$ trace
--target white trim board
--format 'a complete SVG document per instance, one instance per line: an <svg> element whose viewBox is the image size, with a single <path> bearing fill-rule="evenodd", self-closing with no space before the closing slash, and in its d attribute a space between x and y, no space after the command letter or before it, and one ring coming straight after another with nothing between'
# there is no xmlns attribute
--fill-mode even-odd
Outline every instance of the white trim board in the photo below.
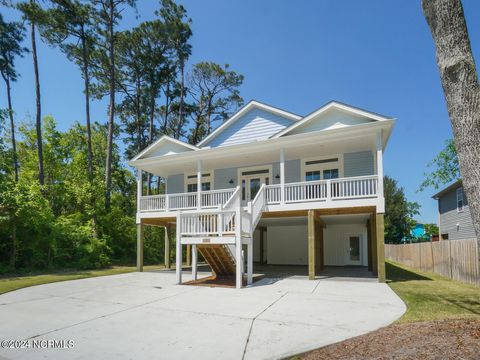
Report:
<svg viewBox="0 0 480 360"><path fill-rule="evenodd" d="M271 137L272 139L280 137L288 133L302 125L310 121L318 116L323 113L333 108L335 108L357 115L369 118L376 121L380 121L393 120L393 118L383 116L364 110L344 104L335 101L331 101L317 110L308 115L299 121L295 123Z"/></svg>

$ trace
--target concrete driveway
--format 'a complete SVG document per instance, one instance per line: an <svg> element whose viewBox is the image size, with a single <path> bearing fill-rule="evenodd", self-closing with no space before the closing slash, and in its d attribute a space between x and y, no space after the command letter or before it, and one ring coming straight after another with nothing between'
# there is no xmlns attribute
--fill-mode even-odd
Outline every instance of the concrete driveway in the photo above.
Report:
<svg viewBox="0 0 480 360"><path fill-rule="evenodd" d="M273 359L285 357L353 337L390 324L404 313L405 305L387 285L378 283L373 279L328 278L311 281L301 275L280 279L263 279L246 289L215 288L195 286L176 286L174 272L160 271L119 275L56 283L26 288L0 296L0 340L14 340L31 339L21 345L31 348L17 349L0 349L0 359L188 359ZM59 349L33 349L32 346L46 346L47 342L39 340L73 340L73 348ZM65 342L64 347L72 346Z"/></svg>

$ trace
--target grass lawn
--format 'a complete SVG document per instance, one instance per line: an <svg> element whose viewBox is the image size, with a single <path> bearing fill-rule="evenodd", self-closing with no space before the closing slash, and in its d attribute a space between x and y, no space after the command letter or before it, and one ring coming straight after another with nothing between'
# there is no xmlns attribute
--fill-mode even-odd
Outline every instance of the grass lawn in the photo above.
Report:
<svg viewBox="0 0 480 360"><path fill-rule="evenodd" d="M137 269L132 266L116 266L108 268L97 270L64 271L53 272L51 273L41 273L22 275L13 275L0 277L0 294L26 287L62 281L73 280L94 277L126 273L135 271ZM144 270L152 270L162 268L162 266L154 265L150 266L144 266Z"/></svg>
<svg viewBox="0 0 480 360"><path fill-rule="evenodd" d="M388 284L395 292L407 305L407 311L398 322L403 323L408 322L453 319L480 319L480 288L467 284L451 280L436 274L429 273L425 273L407 268L400 264L392 262L386 262L386 271Z"/></svg>

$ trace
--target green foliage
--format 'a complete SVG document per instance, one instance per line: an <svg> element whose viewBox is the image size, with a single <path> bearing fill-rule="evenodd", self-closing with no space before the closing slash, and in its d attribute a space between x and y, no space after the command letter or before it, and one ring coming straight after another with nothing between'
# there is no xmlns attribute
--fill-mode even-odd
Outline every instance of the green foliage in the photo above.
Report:
<svg viewBox="0 0 480 360"><path fill-rule="evenodd" d="M446 146L427 166L432 169L430 173L425 173L425 178L420 186L419 191L422 191L429 187L437 189L443 185L450 183L460 178L460 172L458 159L454 141L453 139L446 140Z"/></svg>
<svg viewBox="0 0 480 360"><path fill-rule="evenodd" d="M113 262L121 262L133 263L135 258L135 182L132 174L121 164L118 146L114 148L112 209L109 213L105 213L102 202L104 192L103 171L105 164L106 128L94 123L92 137L96 163L94 182L90 182L86 171L87 157L87 146L85 142L85 128L77 123L65 132L58 131L54 119L46 116L43 122L45 169L45 186L38 185L36 155L36 132L32 124L24 124L19 127L22 140L18 142L19 158L21 165L20 179L18 183L14 182L8 163L8 150L0 144L0 178L0 271L10 271L14 269L75 268L83 269L103 267ZM97 228L92 221L93 213L99 214ZM16 233L15 245L12 236L14 228ZM92 206L91 198L96 199Z"/></svg>
<svg viewBox="0 0 480 360"><path fill-rule="evenodd" d="M18 76L17 72L15 69L14 62L15 58L23 56L27 49L22 46L21 43L24 38L24 29L22 23L10 22L5 22L2 15L0 13L0 73L5 81L16 81Z"/></svg>
<svg viewBox="0 0 480 360"><path fill-rule="evenodd" d="M428 223L429 224L424 224L425 235L429 238L434 235L438 235L439 233L439 229L437 225Z"/></svg>
<svg viewBox="0 0 480 360"><path fill-rule="evenodd" d="M211 62L201 62L194 65L192 72L189 78L190 93L194 101L194 105L193 118L195 125L189 137L189 142L195 144L212 132L214 123L227 119L229 115L243 105L243 99L240 95L239 88L243 82L243 76L229 69L229 65L222 66Z"/></svg>
<svg viewBox="0 0 480 360"><path fill-rule="evenodd" d="M419 214L420 205L415 202L411 202L407 201L403 188L398 186L397 181L385 175L384 180L385 202L385 243L400 243L401 239L409 234L411 229L416 225L416 221L412 217Z"/></svg>

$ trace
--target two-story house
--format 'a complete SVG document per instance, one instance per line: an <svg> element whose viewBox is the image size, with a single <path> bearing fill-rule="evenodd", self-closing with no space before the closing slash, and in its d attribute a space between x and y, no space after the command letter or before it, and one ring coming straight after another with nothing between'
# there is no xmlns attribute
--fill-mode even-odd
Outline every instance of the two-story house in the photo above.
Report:
<svg viewBox="0 0 480 360"><path fill-rule="evenodd" d="M326 266L363 266L378 275L379 281L385 281L384 244L383 154L394 124L394 119L334 101L328 103L306 116L302 116L255 101L250 101L196 146L166 136L162 137L131 160L129 164L137 169L138 195L137 223L138 229L138 248L137 265L140 272L143 268L143 227L152 225L176 230L176 274L178 283L182 283L182 246L191 248L193 278L197 278L197 255L199 251L210 266L214 274L235 276L237 287L241 287L245 277L248 284L252 283L253 263L304 265L311 280ZM142 171L165 179L165 194L146 196L144 189ZM169 254L170 242L166 236L166 250Z"/></svg>
<svg viewBox="0 0 480 360"><path fill-rule="evenodd" d="M473 225L473 221L471 215L468 200L463 190L462 180L458 180L444 189L433 195L433 199L438 200L439 228L440 239L445 240L451 240L472 239L476 238L475 230Z"/></svg>

